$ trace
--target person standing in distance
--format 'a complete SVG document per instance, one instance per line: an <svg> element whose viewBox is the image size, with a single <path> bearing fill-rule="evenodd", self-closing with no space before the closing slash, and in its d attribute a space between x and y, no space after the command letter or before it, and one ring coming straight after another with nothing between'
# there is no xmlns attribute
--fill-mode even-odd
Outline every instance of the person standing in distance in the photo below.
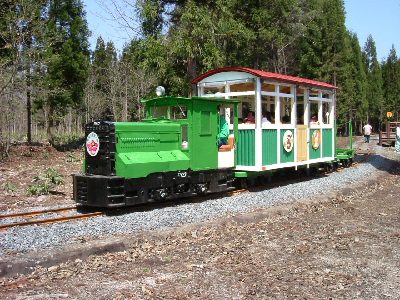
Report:
<svg viewBox="0 0 400 300"><path fill-rule="evenodd" d="M400 153L400 124L398 124L396 128L396 136L395 147L395 151Z"/></svg>
<svg viewBox="0 0 400 300"><path fill-rule="evenodd" d="M364 131L364 135L365 143L369 143L370 136L372 131L372 127L367 121L367 123L363 128Z"/></svg>

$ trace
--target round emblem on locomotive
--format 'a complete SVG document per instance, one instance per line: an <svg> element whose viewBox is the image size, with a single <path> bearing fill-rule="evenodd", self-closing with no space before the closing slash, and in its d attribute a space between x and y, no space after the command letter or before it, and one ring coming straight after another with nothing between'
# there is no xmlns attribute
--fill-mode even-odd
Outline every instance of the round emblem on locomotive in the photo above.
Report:
<svg viewBox="0 0 400 300"><path fill-rule="evenodd" d="M96 156L98 153L100 146L100 144L98 136L95 132L92 132L88 134L86 141L86 147L87 151L90 156Z"/></svg>
<svg viewBox="0 0 400 300"><path fill-rule="evenodd" d="M287 130L284 132L283 139L283 146L286 152L291 152L293 149L294 142L293 139L293 132L291 130Z"/></svg>
<svg viewBox="0 0 400 300"><path fill-rule="evenodd" d="M312 135L312 148L316 150L317 149L320 147L321 140L321 136L320 131L318 128L316 131L315 129Z"/></svg>

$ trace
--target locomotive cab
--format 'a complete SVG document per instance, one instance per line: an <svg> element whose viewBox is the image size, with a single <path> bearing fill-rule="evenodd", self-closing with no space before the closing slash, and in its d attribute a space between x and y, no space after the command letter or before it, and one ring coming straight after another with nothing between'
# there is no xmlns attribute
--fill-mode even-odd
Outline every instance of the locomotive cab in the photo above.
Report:
<svg viewBox="0 0 400 300"><path fill-rule="evenodd" d="M235 164L234 159L235 140L234 136L237 136L238 120L237 116L238 108L237 109L238 101L219 98L212 98L194 97L190 98L172 97L160 97L142 102L146 103L146 110L147 122L157 120L162 122L163 120L177 123L181 125L181 148L190 158L190 169L195 171L202 170L208 170L228 168L233 168ZM219 147L217 137L220 130L220 124L219 120L223 117L227 121L230 133L227 144Z"/></svg>

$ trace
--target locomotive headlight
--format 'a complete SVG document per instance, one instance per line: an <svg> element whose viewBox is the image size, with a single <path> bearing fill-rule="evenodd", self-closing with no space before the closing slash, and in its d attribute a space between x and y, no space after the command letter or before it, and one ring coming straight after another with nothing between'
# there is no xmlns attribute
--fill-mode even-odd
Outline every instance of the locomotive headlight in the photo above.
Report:
<svg viewBox="0 0 400 300"><path fill-rule="evenodd" d="M158 97L166 95L165 94L165 88L162 86L158 86L156 89L156 94Z"/></svg>

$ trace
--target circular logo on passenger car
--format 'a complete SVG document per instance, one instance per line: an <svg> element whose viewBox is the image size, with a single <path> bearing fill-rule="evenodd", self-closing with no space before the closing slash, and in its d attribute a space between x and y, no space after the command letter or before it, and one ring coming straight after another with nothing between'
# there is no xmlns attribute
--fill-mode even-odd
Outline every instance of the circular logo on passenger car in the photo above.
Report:
<svg viewBox="0 0 400 300"><path fill-rule="evenodd" d="M312 148L316 150L317 149L320 147L321 139L321 135L320 130L317 129L316 131L315 129L312 135Z"/></svg>
<svg viewBox="0 0 400 300"><path fill-rule="evenodd" d="M100 145L98 136L96 133L92 132L88 134L86 141L86 147L87 151L90 156L96 156L99 150Z"/></svg>
<svg viewBox="0 0 400 300"><path fill-rule="evenodd" d="M283 139L283 146L286 152L291 152L293 148L294 141L293 140L293 134L291 130L287 130L284 132Z"/></svg>

